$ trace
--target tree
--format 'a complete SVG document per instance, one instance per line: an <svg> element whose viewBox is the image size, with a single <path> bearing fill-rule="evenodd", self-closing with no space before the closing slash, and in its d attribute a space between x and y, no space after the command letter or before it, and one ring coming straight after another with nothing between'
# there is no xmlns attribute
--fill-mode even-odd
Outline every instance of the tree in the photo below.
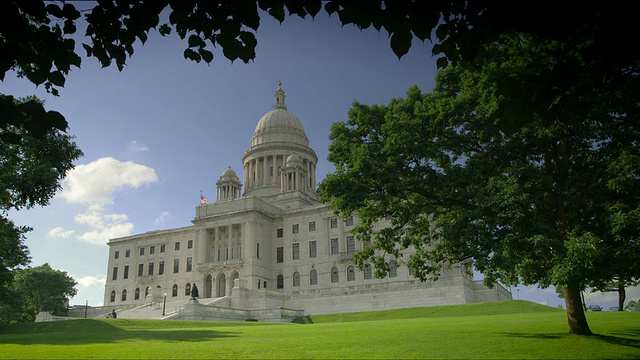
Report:
<svg viewBox="0 0 640 360"><path fill-rule="evenodd" d="M73 137L65 134L55 126L45 130L33 124L42 121L57 121L60 117L58 113L45 111L42 102L33 97L19 100L9 96L0 95L0 112L9 116L0 118L3 123L0 129L0 290L0 304L11 304L8 289L13 280L13 270L27 265L30 261L28 249L24 244L25 234L32 229L26 226L17 226L7 218L7 212L11 209L20 210L38 205L45 206L60 187L59 182L73 166L73 162L83 154L73 141Z"/></svg>
<svg viewBox="0 0 640 360"><path fill-rule="evenodd" d="M572 79L564 88L542 93L558 64L583 64L585 60L580 53L565 53L565 44L522 34L500 37L496 43L482 49L485 62L470 70L465 67L450 67L438 74L434 93L422 94L418 88L409 89L406 99L395 99L387 106L354 103L346 122L333 124L329 160L335 164L336 172L329 175L321 185L322 199L346 216L357 212L362 222L354 231L360 240L373 240L355 259L360 267L370 262L386 270L383 259L392 256L406 262L421 279L436 277L441 266L471 261L489 284L499 280L506 284L563 285L570 334L591 335L581 302L580 292L585 283L611 280L615 271L628 271L622 261L609 262L624 249L636 264L640 259L637 224L640 206L640 153L639 102L635 99L638 72L621 72L615 84L593 83L593 78ZM392 217L392 227L378 230L374 224L385 217ZM518 103L520 92L538 96L537 100ZM519 126L505 127L514 117ZM411 250L411 256L403 257L406 248Z"/></svg>
<svg viewBox="0 0 640 360"><path fill-rule="evenodd" d="M53 314L63 314L67 312L67 300L77 294L76 284L78 283L64 271L52 269L49 264L46 263L41 266L17 270L13 287L14 292L20 296L22 303L22 309L24 313L24 317L32 321L37 313L41 311L47 311Z"/></svg>
<svg viewBox="0 0 640 360"><path fill-rule="evenodd" d="M255 58L256 36L262 10L281 22L288 16L313 17L323 9L329 14L337 14L342 24L387 31L391 49L400 57L410 49L413 38L434 40L433 54L440 56L438 66L444 68L449 62L473 68L484 61L483 46L493 43L503 34L525 33L550 41L561 41L566 45L560 53L579 53L585 61L580 64L557 63L552 77L546 77L545 84L530 88L544 94L562 93L572 79L588 78L599 84L618 81L619 70L637 67L640 58L635 50L640 44L640 33L637 28L633 3L625 0L609 0L571 1L560 4L529 0L515 2L507 0L483 0L425 1L403 0L384 1L312 0L215 0L101 0L89 5L64 1L14 0L0 3L0 81L11 70L57 95L72 67L80 67L81 57L75 52L77 23L84 20L88 24L82 45L88 56L94 57L105 67L114 63L122 71L128 57L133 55L135 47L145 43L153 29L164 35L175 33L188 43L183 56L193 61L211 63L214 57L213 48L219 47L225 57L233 61L239 59L246 63ZM544 107L546 99L532 99L529 93L520 90L518 101ZM519 126L521 119L513 116L504 126Z"/></svg>
<svg viewBox="0 0 640 360"><path fill-rule="evenodd" d="M612 281L593 289L593 292L599 291L602 292L618 292L618 311L623 311L626 298L626 287L631 286L636 286L640 283L636 280L624 279L621 279L617 277Z"/></svg>

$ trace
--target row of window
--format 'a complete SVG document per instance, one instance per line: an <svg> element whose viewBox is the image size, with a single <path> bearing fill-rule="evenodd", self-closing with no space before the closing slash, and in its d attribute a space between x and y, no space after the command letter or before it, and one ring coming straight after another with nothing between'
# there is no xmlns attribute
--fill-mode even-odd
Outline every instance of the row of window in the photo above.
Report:
<svg viewBox="0 0 640 360"><path fill-rule="evenodd" d="M355 254L355 236L346 236L346 254ZM340 255L339 238L331 238L330 241L330 255ZM300 243L292 243L291 246L292 260L300 259ZM309 241L309 258L313 258L317 257L317 243L314 239L314 241ZM284 247L276 247L276 260L278 264L284 262Z"/></svg>
<svg viewBox="0 0 640 360"><path fill-rule="evenodd" d="M155 263L150 261L147 265L147 271L146 275L155 275ZM162 260L158 262L158 270L157 274L162 276L165 272L165 262ZM180 265L180 259L174 259L173 268L173 273L179 273ZM186 272L191 272L193 267L192 257L188 257L186 263ZM144 276L145 264L140 263L142 264L138 264L138 269L137 276ZM112 272L112 280L117 280L118 278L119 266L114 266ZM123 279L129 279L129 265L125 265L123 268Z"/></svg>
<svg viewBox="0 0 640 360"><path fill-rule="evenodd" d="M316 222L311 220L308 224L308 232L316 232ZM338 227L338 218L330 218L330 228L334 229ZM354 221L352 216L345 218L345 226L354 226ZM284 229L279 227L276 231L276 237L281 239L284 235ZM292 234L298 234L300 230L299 224L292 224Z"/></svg>
<svg viewBox="0 0 640 360"><path fill-rule="evenodd" d="M191 296L191 284L187 283L184 288L184 296ZM177 297L179 288L177 284L173 284L172 288L171 297ZM139 300L141 293L140 288L136 288L134 292L134 300ZM127 301L127 291L125 288L121 293L121 301ZM117 291L113 290L110 295L110 302L116 302L116 292ZM144 292L145 298L150 292L150 287L147 287Z"/></svg>
<svg viewBox="0 0 640 360"><path fill-rule="evenodd" d="M148 247L148 252L150 256L156 253L156 245L152 245ZM165 244L159 244L159 253L165 253L166 249ZM139 256L145 256L146 247L139 247ZM174 250L179 251L181 246L181 242L174 242ZM193 240L188 240L187 245L188 250L193 248ZM129 258L131 254L130 249L125 249L125 258ZM119 259L120 255L120 251L116 250L114 253L114 259Z"/></svg>
<svg viewBox="0 0 640 360"><path fill-rule="evenodd" d="M330 283L336 283L340 281L340 273L338 267L333 267L330 272ZM355 266L351 265L346 268L347 281L356 281L356 270ZM364 280L371 280L373 277L373 271L371 265L367 265L364 269L363 274ZM318 277L316 269L309 272L309 285L318 285ZM396 263L391 262L389 265L389 277L393 278L398 276ZM292 276L292 286L296 287L300 286L300 273L296 271ZM277 288L280 289L284 288L284 275L278 275L276 283ZM412 273L411 268L409 268L410 275Z"/></svg>

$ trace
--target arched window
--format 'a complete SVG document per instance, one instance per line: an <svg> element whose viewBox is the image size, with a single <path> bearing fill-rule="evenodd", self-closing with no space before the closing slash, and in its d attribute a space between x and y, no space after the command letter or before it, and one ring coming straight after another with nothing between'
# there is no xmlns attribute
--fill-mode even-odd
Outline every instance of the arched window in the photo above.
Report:
<svg viewBox="0 0 640 360"><path fill-rule="evenodd" d="M295 287L300 286L300 276L299 272L294 272L293 275L293 286Z"/></svg>
<svg viewBox="0 0 640 360"><path fill-rule="evenodd" d="M352 265L351 265L347 267L347 281L355 281L355 267Z"/></svg>
<svg viewBox="0 0 640 360"><path fill-rule="evenodd" d="M126 301L127 297L127 291L126 289L122 291L121 300L122 301Z"/></svg>
<svg viewBox="0 0 640 360"><path fill-rule="evenodd" d="M310 276L310 285L316 285L318 284L317 275L317 271L315 270L311 270L310 273L309 278Z"/></svg>
<svg viewBox="0 0 640 360"><path fill-rule="evenodd" d="M172 290L172 297L174 297L178 296L178 285L176 284L174 284Z"/></svg>
<svg viewBox="0 0 640 360"><path fill-rule="evenodd" d="M140 297L140 289L138 288L136 288L134 294L134 300L138 300Z"/></svg>
<svg viewBox="0 0 640 360"><path fill-rule="evenodd" d="M332 283L336 283L339 282L339 273L337 268L335 267L334 266L331 270L331 281Z"/></svg>
<svg viewBox="0 0 640 360"><path fill-rule="evenodd" d="M370 264L367 264L364 269L364 279L367 280L372 279L372 268Z"/></svg>
<svg viewBox="0 0 640 360"><path fill-rule="evenodd" d="M187 283L185 287L185 296L190 296L191 294L191 284L189 283Z"/></svg>
<svg viewBox="0 0 640 360"><path fill-rule="evenodd" d="M396 277L398 276L397 269L397 264L396 266L395 262L389 262L389 277Z"/></svg>
<svg viewBox="0 0 640 360"><path fill-rule="evenodd" d="M284 280L283 275L278 275L277 280L277 288L279 289L283 289L284 287Z"/></svg>
<svg viewBox="0 0 640 360"><path fill-rule="evenodd" d="M115 302L116 294L116 292L114 291L112 291L110 297L110 302Z"/></svg>

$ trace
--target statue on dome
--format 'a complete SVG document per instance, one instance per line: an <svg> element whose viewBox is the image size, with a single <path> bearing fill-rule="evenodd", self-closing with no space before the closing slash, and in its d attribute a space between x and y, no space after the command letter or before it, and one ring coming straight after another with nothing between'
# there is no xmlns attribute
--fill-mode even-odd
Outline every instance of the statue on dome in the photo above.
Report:
<svg viewBox="0 0 640 360"><path fill-rule="evenodd" d="M282 84L281 80L278 80L278 88L281 89L282 89Z"/></svg>

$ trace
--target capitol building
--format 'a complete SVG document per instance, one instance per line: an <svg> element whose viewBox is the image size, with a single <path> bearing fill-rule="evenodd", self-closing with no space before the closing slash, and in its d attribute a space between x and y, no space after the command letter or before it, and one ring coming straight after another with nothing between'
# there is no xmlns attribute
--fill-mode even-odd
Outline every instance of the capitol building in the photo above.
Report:
<svg viewBox="0 0 640 360"><path fill-rule="evenodd" d="M392 266L387 277L377 279L371 266L359 271L354 265L353 254L363 247L350 232L358 222L357 217L341 217L318 201L316 170L318 159L308 140L301 121L286 108L284 91L279 83L273 108L258 121L249 146L242 156L243 167L238 173L230 167L224 170L216 183L216 198L202 201L196 208L191 226L150 232L110 240L107 278L105 287L104 306L127 309L143 306L166 296L165 301L181 301L192 306L178 318L205 318L205 312L210 319L249 318L284 322L288 316L380 310L426 306L460 304L511 299L510 293L498 283L490 289L459 268L444 271L438 281L420 282L407 266ZM199 290L198 301L189 300L194 286ZM376 226L386 227L386 220Z"/></svg>

